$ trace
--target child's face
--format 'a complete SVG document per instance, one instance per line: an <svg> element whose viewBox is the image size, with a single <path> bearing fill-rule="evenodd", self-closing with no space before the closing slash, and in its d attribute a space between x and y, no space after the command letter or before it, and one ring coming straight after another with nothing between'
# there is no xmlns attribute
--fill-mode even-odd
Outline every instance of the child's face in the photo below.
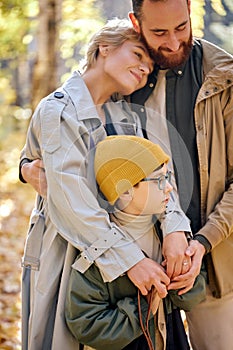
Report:
<svg viewBox="0 0 233 350"><path fill-rule="evenodd" d="M166 207L170 197L170 193L173 188L168 181L160 181L160 189L158 180L150 180L156 178L157 179L167 174L167 165L165 164L162 168L150 174L147 178L151 179L148 181L142 181L137 185L133 189L132 195L132 199L128 208L128 213L135 215L142 215L159 214L163 213L166 209Z"/></svg>

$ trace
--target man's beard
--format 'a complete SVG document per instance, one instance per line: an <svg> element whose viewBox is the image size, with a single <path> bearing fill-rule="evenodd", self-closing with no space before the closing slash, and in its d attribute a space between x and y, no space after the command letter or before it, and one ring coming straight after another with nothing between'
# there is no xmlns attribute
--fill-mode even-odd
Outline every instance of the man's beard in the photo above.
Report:
<svg viewBox="0 0 233 350"><path fill-rule="evenodd" d="M165 51L166 49L159 48L158 50L153 49L151 46L149 46L144 35L143 31L141 31L141 36L144 41L151 56L155 63L155 64L164 69L172 69L177 67L183 64L188 58L192 49L193 45L193 42L192 31L191 29L189 40L186 42L182 42L180 45L179 52L176 56L176 53L169 57L168 56L164 56L163 51ZM169 52L169 49L166 51Z"/></svg>

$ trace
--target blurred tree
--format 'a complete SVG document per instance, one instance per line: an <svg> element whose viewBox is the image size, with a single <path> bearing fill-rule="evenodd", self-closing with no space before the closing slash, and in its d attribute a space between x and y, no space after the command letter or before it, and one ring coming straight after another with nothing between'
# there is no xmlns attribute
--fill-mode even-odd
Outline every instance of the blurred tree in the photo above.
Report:
<svg viewBox="0 0 233 350"><path fill-rule="evenodd" d="M0 75L0 79L5 79L13 77L10 82L16 91L15 98L15 104L20 105L23 103L25 90L22 88L20 75L22 74L21 65L27 58L27 49L30 31L33 27L34 23L33 18L35 11L36 1L32 0L29 6L26 0L18 1L20 0L9 0L11 1L2 0L0 3L0 68L1 66ZM5 96L3 94L2 98L4 103Z"/></svg>
<svg viewBox="0 0 233 350"><path fill-rule="evenodd" d="M17 59L21 53L22 54L26 52L26 46L23 40L24 36L28 33L30 27L33 14L37 2L36 0L32 0L29 5L27 0L1 0L0 5L0 60L6 63L7 60ZM29 21L25 21L25 17L29 19Z"/></svg>
<svg viewBox="0 0 233 350"><path fill-rule="evenodd" d="M206 0L204 8L205 9L204 22L204 37L207 39L220 46L229 52L233 53L233 39L232 41L233 33L233 4L232 0Z"/></svg>
<svg viewBox="0 0 233 350"><path fill-rule="evenodd" d="M102 3L103 15L105 18L110 19L114 17L125 18L129 17L128 16L128 12L131 11L131 0L120 0L116 1L108 0L99 0L100 3Z"/></svg>
<svg viewBox="0 0 233 350"><path fill-rule="evenodd" d="M34 19L37 12L37 0L32 0L29 2L26 0L2 0L0 3L0 102L1 106L0 125L0 140L7 138L8 134L18 130L19 131L24 130L25 126L24 119L30 117L30 110L26 109L27 105L28 87L29 78L27 61L28 57L28 46L31 40L35 23ZM19 106L25 106L24 110ZM18 122L22 119L22 123ZM0 145L1 150L1 142Z"/></svg>
<svg viewBox="0 0 233 350"><path fill-rule="evenodd" d="M205 0L192 0L191 3L191 16L193 32L193 35L197 37L203 37L204 23L204 12L205 14L204 8Z"/></svg>
<svg viewBox="0 0 233 350"><path fill-rule="evenodd" d="M61 20L61 10L62 0L39 0L39 11L37 19L38 27L36 37L36 54L32 78L32 88L31 103L33 110L41 98L49 94L58 85L57 72L57 54L58 50L59 28Z"/></svg>
<svg viewBox="0 0 233 350"><path fill-rule="evenodd" d="M79 67L79 61L83 56L85 47L91 34L97 30L102 23L100 13L95 6L95 0L39 0L38 29L35 37L36 55L36 59L33 72L32 107L35 108L39 100L55 89L66 77L65 73L69 74L72 69Z"/></svg>
<svg viewBox="0 0 233 350"><path fill-rule="evenodd" d="M29 0L0 0L0 102L2 107L0 119L0 125L4 125L4 129L0 127L0 137L6 137L6 132L26 124L21 122L29 118L38 101L57 87L62 76L78 66L78 62L83 56L86 45L91 34L102 25L100 12L95 5L96 0Z"/></svg>
<svg viewBox="0 0 233 350"><path fill-rule="evenodd" d="M100 12L95 5L95 0L39 0L39 4L38 27L36 37L36 62L33 71L32 107L34 109L40 99L48 94L55 89L66 76L65 73L69 74L71 70L80 66L79 62L84 55L84 50L91 34L97 30L102 25Z"/></svg>
<svg viewBox="0 0 233 350"><path fill-rule="evenodd" d="M60 54L59 75L63 82L73 69L82 69L82 60L85 54L86 48L91 35L99 29L104 24L103 16L97 0L63 0L62 13L62 22L60 28Z"/></svg>
<svg viewBox="0 0 233 350"><path fill-rule="evenodd" d="M233 54L233 39L232 41L233 33L233 0L191 0L191 6L192 10L191 13L193 28L194 35L201 37L203 37L207 40L221 47L227 51Z"/></svg>

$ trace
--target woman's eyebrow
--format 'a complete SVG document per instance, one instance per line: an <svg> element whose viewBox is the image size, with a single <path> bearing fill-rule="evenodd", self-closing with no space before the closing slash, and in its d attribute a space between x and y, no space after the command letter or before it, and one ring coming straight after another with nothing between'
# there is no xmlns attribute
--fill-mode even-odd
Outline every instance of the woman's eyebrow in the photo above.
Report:
<svg viewBox="0 0 233 350"><path fill-rule="evenodd" d="M142 50L146 53L147 53L147 51L143 44L135 44L136 47Z"/></svg>

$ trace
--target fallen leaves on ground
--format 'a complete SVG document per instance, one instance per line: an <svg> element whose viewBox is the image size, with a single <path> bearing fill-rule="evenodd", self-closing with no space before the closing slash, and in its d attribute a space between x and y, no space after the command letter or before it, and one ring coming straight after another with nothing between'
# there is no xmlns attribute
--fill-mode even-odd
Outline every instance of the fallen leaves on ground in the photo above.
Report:
<svg viewBox="0 0 233 350"><path fill-rule="evenodd" d="M14 148L10 153L4 148L4 155L0 150L0 163L1 167L0 178L0 350L21 350L21 261L27 230L30 213L34 202L35 192L31 189L29 185L24 185L18 182L18 163L19 151Z"/></svg>

